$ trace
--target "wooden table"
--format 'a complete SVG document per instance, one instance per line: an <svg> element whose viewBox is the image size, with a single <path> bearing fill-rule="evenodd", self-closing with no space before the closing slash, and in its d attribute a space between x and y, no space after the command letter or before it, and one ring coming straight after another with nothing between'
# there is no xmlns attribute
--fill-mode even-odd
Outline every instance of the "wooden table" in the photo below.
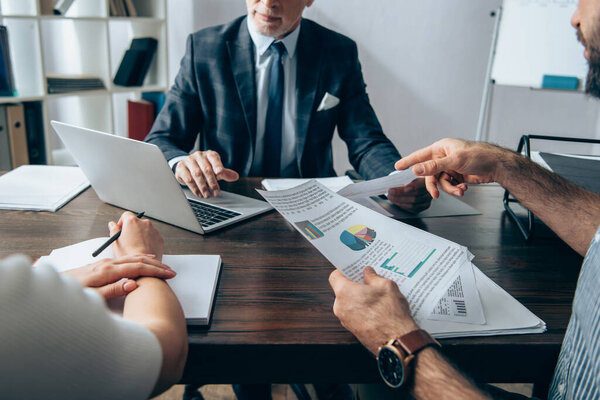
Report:
<svg viewBox="0 0 600 400"><path fill-rule="evenodd" d="M176 254L220 254L224 262L211 328L189 331L190 350L183 381L196 383L325 382L380 382L374 359L338 321L332 312L333 294L328 283L328 277L333 267L320 253L275 211L265 214L205 236L198 235L160 222L154 223L165 239L165 252ZM572 299L582 259L543 225L538 226L533 242L527 245L503 211L501 199L502 189L497 186L471 187L463 200L481 211L482 215L411 220L407 223L467 246L476 256L474 262L481 270L547 323L548 330L545 334L446 339L441 341L444 353L466 372L487 382L535 382L546 384L551 376L570 315ZM0 258L19 251L34 258L47 254L53 249L91 238L107 235L107 221L118 218L122 210L100 202L91 188L56 213L16 211L0 211ZM260 186L260 180L248 178L232 184L223 185L225 189L259 198L253 187Z"/></svg>

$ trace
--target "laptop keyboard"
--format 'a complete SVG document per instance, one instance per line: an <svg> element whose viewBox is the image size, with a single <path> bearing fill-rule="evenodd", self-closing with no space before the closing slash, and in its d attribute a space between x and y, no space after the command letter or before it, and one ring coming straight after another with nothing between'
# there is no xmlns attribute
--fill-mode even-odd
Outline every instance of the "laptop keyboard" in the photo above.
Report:
<svg viewBox="0 0 600 400"><path fill-rule="evenodd" d="M193 200L188 199L196 218L201 224L204 228L218 223L226 221L242 214L236 212L204 203Z"/></svg>

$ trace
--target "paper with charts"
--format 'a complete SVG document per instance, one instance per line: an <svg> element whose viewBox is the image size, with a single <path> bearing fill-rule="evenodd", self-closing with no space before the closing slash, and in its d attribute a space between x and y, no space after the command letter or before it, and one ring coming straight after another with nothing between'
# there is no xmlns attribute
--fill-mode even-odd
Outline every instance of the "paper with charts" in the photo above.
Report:
<svg viewBox="0 0 600 400"><path fill-rule="evenodd" d="M406 296L416 319L424 319L428 317L440 299L457 278L461 266L470 264L472 255L462 246L418 229L386 217L341 196L336 194L317 182L313 181L288 190L269 192L260 191L261 195L289 221L337 268L346 276L353 280L361 282L363 268L370 265L381 275L395 281ZM443 311L439 310L438 316L442 318L448 314Z"/></svg>
<svg viewBox="0 0 600 400"><path fill-rule="evenodd" d="M498 319L497 314L505 314L507 310L484 309L480 296L480 287L489 288L488 279L471 264L473 256L466 247L382 215L335 193L317 181L313 180L293 188L277 191L257 191L278 211L338 269L347 277L358 282L362 282L362 271L367 266L372 266L378 274L394 281L407 299L414 317L422 327L438 337L461 336L507 333L527 333L545 328L545 324L500 288L494 289L498 298L512 300L517 306L509 302L512 307L520 307L517 313L523 317L516 323L510 318ZM486 321L490 315L497 324L491 327ZM477 281L477 272L484 277Z"/></svg>

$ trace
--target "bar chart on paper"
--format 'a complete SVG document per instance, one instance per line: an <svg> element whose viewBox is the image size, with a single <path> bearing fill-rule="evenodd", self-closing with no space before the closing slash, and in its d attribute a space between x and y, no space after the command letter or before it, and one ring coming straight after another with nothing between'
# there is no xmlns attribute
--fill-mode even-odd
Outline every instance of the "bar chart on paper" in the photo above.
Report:
<svg viewBox="0 0 600 400"><path fill-rule="evenodd" d="M395 252L380 265L380 268L390 273L386 274L389 277L395 274L410 278L414 277L425 263L429 260L431 256L435 253L436 249L419 243L414 242L412 243L405 243L402 248L402 252Z"/></svg>

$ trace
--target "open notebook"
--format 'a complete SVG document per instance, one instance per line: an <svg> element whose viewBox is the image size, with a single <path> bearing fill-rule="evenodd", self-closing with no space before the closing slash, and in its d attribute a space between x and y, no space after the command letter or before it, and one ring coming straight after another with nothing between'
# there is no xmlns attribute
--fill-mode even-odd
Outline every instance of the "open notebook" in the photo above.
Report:
<svg viewBox="0 0 600 400"><path fill-rule="evenodd" d="M167 280L182 306L188 325L199 326L206 326L210 324L210 319L221 266L221 257L217 255L163 255L163 262L178 273L174 278ZM69 246L53 250L50 255L42 257L36 262L36 266L42 263L51 265L60 272L95 262L103 258L113 258L111 246L107 248L97 257L92 257L92 252L102 245L108 238L104 237L92 239ZM120 303L116 301L110 301L109 306L116 311L122 306L122 298Z"/></svg>

